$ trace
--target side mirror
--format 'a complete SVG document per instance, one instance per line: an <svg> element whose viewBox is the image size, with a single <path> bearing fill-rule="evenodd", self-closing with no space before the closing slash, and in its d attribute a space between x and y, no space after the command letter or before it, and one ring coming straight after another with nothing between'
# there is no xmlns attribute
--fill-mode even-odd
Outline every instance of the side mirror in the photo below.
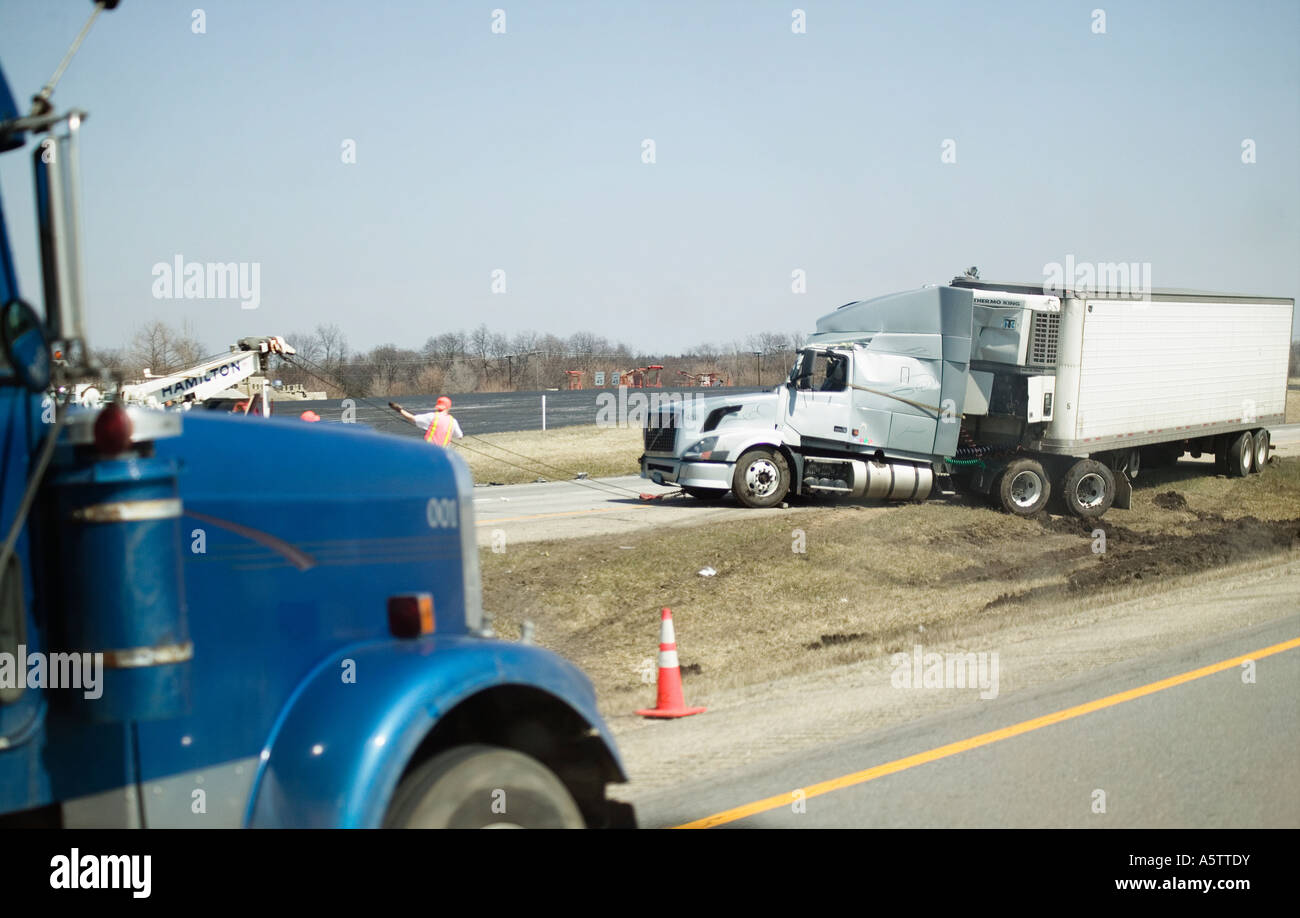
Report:
<svg viewBox="0 0 1300 918"><path fill-rule="evenodd" d="M30 305L19 299L11 299L0 311L0 339L3 343L4 354L18 379L30 392L43 392L49 387L51 378L51 359L49 338L39 316Z"/></svg>

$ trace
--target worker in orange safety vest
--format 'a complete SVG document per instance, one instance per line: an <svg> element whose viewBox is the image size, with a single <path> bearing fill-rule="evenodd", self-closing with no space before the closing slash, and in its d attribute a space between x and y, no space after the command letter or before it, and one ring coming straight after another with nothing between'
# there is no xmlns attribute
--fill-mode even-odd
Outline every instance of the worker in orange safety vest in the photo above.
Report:
<svg viewBox="0 0 1300 918"><path fill-rule="evenodd" d="M389 402L389 406L399 413L407 420L419 427L425 429L424 441L445 447L453 437L458 439L463 438L463 433L456 419L450 414L451 400L444 395L437 399L434 412L415 415L393 402Z"/></svg>

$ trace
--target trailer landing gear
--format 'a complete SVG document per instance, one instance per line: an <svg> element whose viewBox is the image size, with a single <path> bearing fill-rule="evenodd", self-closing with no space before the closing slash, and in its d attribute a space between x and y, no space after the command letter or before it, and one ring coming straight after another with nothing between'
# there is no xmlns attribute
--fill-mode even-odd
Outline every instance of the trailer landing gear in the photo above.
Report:
<svg viewBox="0 0 1300 918"><path fill-rule="evenodd" d="M1110 454L1110 467L1117 474L1124 474L1131 482L1139 477L1142 459L1142 449L1134 448L1126 451L1120 451Z"/></svg>

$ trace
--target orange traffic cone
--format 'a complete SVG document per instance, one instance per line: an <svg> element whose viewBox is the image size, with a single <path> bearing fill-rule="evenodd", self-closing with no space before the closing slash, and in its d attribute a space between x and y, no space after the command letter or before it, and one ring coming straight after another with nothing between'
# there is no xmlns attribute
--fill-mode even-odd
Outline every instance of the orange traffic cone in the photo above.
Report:
<svg viewBox="0 0 1300 918"><path fill-rule="evenodd" d="M687 707L684 701L680 669L676 649L674 628L670 609L666 607L662 609L658 681L658 696L656 708L637 710L637 714L647 717L662 718L677 718L705 712L705 707Z"/></svg>

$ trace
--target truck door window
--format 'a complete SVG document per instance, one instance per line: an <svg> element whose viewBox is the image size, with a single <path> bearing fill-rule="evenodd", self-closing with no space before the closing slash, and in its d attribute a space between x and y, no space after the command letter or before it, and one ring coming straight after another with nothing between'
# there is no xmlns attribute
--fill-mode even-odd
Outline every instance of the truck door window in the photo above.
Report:
<svg viewBox="0 0 1300 918"><path fill-rule="evenodd" d="M797 389L816 391L841 391L846 388L847 374L847 360L844 356L820 352L804 352L796 379Z"/></svg>
<svg viewBox="0 0 1300 918"><path fill-rule="evenodd" d="M846 388L847 380L847 359L839 355L830 354L825 356L824 378L820 387L820 391L842 391Z"/></svg>

